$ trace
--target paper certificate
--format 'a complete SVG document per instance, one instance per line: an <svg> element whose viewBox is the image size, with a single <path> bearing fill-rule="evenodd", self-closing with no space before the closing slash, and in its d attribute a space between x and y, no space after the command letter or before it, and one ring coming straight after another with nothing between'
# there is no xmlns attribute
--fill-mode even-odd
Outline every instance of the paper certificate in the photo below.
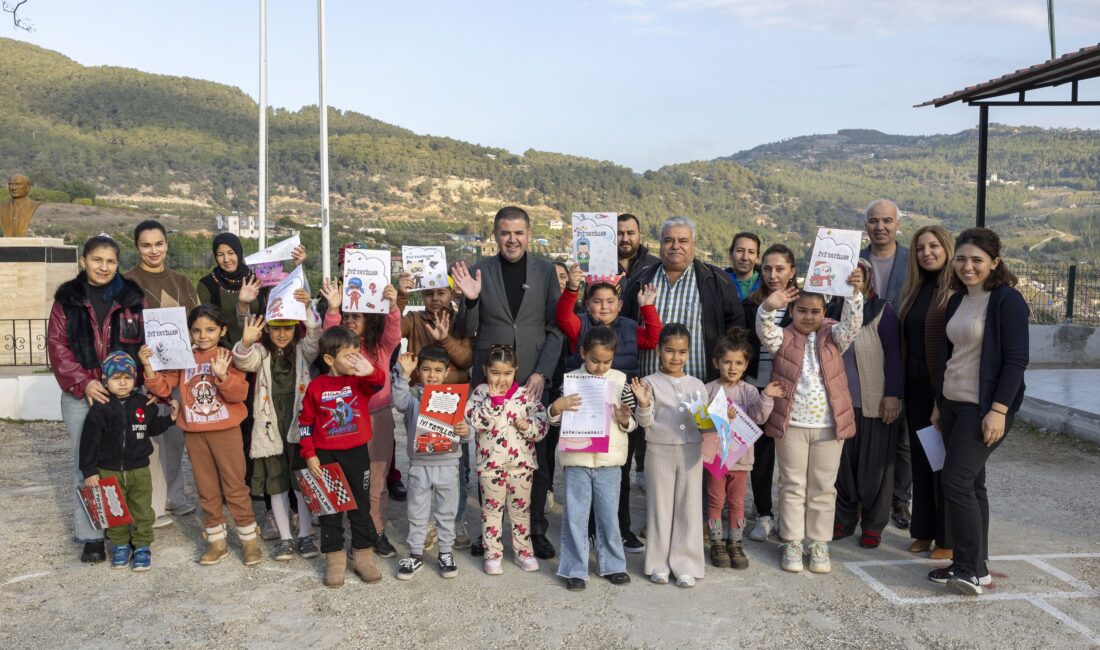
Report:
<svg viewBox="0 0 1100 650"><path fill-rule="evenodd" d="M297 289L305 289L305 278L301 267L296 267L288 276L270 291L265 318L269 320L292 320L305 321L307 316L306 311L306 306L295 298L294 294Z"/></svg>
<svg viewBox="0 0 1100 650"><path fill-rule="evenodd" d="M390 282L391 273L390 254L388 250L348 249L345 252L342 312L375 313L387 313L390 308L388 301L382 299L383 290Z"/></svg>
<svg viewBox="0 0 1100 650"><path fill-rule="evenodd" d="M266 248L246 257L244 261L250 267L256 264L276 262L292 259L292 252L297 246L301 245L300 236L296 235L271 245Z"/></svg>
<svg viewBox="0 0 1100 650"><path fill-rule="evenodd" d="M402 264L404 272L411 274L413 283L410 291L423 291L447 287L447 268L445 248L441 246L402 246Z"/></svg>
<svg viewBox="0 0 1100 650"><path fill-rule="evenodd" d="M590 375L566 375L563 380L562 395L579 394L582 402L577 411L563 411L560 438L593 438L607 435L610 415L610 405L607 398L608 383L605 377Z"/></svg>
<svg viewBox="0 0 1100 650"><path fill-rule="evenodd" d="M572 216L573 250L573 258L580 266L583 273L590 276L611 276L619 274L617 251L617 213L602 213L574 212Z"/></svg>
<svg viewBox="0 0 1100 650"><path fill-rule="evenodd" d="M461 442L461 438L455 433L454 427L462 419L469 386L465 384L443 384L424 387L417 419L416 434L413 447L416 454L430 454L449 453Z"/></svg>
<svg viewBox="0 0 1100 650"><path fill-rule="evenodd" d="M862 231L832 229L823 227L819 227L806 276L804 289L810 292L848 297L852 295L854 289L846 283L849 276L857 267Z"/></svg>
<svg viewBox="0 0 1100 650"><path fill-rule="evenodd" d="M932 471L936 472L942 470L946 459L946 452L944 443L941 432L937 430L934 426L928 426L916 432L927 458Z"/></svg>
<svg viewBox="0 0 1100 650"><path fill-rule="evenodd" d="M153 352L152 361L153 369L157 371L172 369L191 369L195 364L187 322L185 307L167 307L165 308L148 308L143 311L145 338L146 343Z"/></svg>

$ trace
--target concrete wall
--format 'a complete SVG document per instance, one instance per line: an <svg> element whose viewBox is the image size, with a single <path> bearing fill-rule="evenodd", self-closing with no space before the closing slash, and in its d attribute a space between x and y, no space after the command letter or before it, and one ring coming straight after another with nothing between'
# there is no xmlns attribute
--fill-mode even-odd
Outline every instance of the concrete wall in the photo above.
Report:
<svg viewBox="0 0 1100 650"><path fill-rule="evenodd" d="M1100 364L1100 336L1095 328L1076 325L1029 325L1030 364L1093 365Z"/></svg>
<svg viewBox="0 0 1100 650"><path fill-rule="evenodd" d="M24 420L61 420L60 405L61 390L52 374L36 374L34 375L8 376L0 377L0 418Z"/></svg>

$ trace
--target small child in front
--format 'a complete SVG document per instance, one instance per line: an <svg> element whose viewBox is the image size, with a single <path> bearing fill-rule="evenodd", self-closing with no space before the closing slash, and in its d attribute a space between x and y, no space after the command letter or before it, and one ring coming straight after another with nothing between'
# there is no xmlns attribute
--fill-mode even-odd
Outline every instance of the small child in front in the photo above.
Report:
<svg viewBox="0 0 1100 650"><path fill-rule="evenodd" d="M588 527L590 509L594 504L596 549L599 574L613 584L620 585L629 583L623 541L619 526L618 511L621 468L627 459L628 434L638 426L633 416L634 396L626 385L627 377L622 371L611 369L619 339L615 331L606 326L598 325L588 329L581 343L580 352L584 362L583 367L567 373L565 377L590 375L604 377L610 385L609 394L616 395L611 406L614 412L608 420L608 451L595 453L577 450L577 439L562 438L559 447L565 478L566 498L563 517L561 551L558 575L565 579L567 589L576 591L585 589L588 575L589 542ZM550 424L560 424L565 411L577 411L582 404L580 394L564 395L553 402L550 408Z"/></svg>
<svg viewBox="0 0 1100 650"><path fill-rule="evenodd" d="M101 364L103 382L112 398L106 403L93 403L83 425L79 449L80 467L87 486L98 486L100 479L112 477L116 479L133 520L132 524L107 528L106 535L110 548L110 566L114 569L123 569L130 565L132 548L132 570L141 572L151 569L151 545L153 538L152 482L148 459L153 452L152 438L170 427L180 405L173 399L171 416L159 416L157 405L148 405L146 395L134 391L137 374L136 361L125 352L117 350L107 355Z"/></svg>
<svg viewBox="0 0 1100 650"><path fill-rule="evenodd" d="M344 474L358 508L347 511L352 535L353 570L362 580L369 583L381 580L382 574L375 561L376 530L370 514L370 491L371 460L368 447L372 432L368 401L386 382L386 374L382 368L374 366L360 351L360 336L344 326L336 326L325 332L319 342L319 352L329 371L327 375L318 376L309 384L299 417L300 453L314 477L322 479L321 464L337 463ZM344 542L344 512L320 516L321 546L326 565L323 584L330 588L344 585L347 563Z"/></svg>
<svg viewBox="0 0 1100 650"><path fill-rule="evenodd" d="M419 355L408 352L401 354L397 361L397 373L392 384L392 398L394 406L402 413L406 429L407 453L410 461L407 502L409 556L399 561L398 579L409 580L422 566L429 519L434 511L439 546L438 565L442 577L451 578L458 574L453 557L453 549L456 536L456 521L460 500L459 472L462 449L470 431L464 420L455 424L454 432L461 440L453 445L448 452L418 451L416 443L419 409L424 387L443 384L451 369L451 361L447 350L438 345L428 345L419 349ZM415 371L421 382L410 388L410 378Z"/></svg>
<svg viewBox="0 0 1100 650"><path fill-rule="evenodd" d="M484 368L485 383L475 388L467 403L466 420L477 434L477 470L482 494L482 519L485 548L484 571L490 575L502 574L503 547L501 543L503 515L506 506L512 525L512 539L515 561L524 571L533 572L539 570L539 564L532 551L530 528L530 497L533 475L538 466L534 445L546 436L548 428L546 410L539 401L530 399L515 381L517 362L515 351L511 345L495 344L489 349Z"/></svg>

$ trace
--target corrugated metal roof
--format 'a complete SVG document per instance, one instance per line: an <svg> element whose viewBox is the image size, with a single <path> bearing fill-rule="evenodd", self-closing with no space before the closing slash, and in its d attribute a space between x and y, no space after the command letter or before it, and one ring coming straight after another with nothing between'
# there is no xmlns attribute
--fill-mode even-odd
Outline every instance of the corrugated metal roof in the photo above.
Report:
<svg viewBox="0 0 1100 650"><path fill-rule="evenodd" d="M1100 43L1062 56L1058 58L1011 73L917 105L921 107L932 105L938 107L958 101L973 101L992 98L1096 77L1100 76Z"/></svg>

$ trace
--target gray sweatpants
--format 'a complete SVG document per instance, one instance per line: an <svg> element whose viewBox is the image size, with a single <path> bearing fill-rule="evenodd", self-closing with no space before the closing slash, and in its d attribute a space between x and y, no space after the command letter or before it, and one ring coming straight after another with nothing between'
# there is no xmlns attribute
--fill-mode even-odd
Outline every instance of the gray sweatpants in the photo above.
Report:
<svg viewBox="0 0 1100 650"><path fill-rule="evenodd" d="M423 553L429 518L434 513L440 553L451 552L455 538L455 522L459 505L459 466L457 462L452 465L411 465L407 477L407 515L409 522L409 531L407 541L411 553L419 556Z"/></svg>

